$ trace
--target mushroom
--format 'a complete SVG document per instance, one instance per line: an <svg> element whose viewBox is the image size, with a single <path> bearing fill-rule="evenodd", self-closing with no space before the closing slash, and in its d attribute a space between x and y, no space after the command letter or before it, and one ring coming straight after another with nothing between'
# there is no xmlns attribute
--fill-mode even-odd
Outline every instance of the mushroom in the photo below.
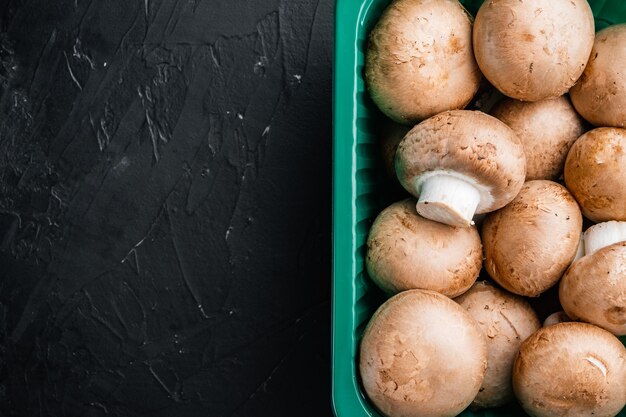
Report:
<svg viewBox="0 0 626 417"><path fill-rule="evenodd" d="M414 199L405 199L390 206L379 214L370 230L367 242L366 266L369 275L376 284L386 292L391 294L410 289L423 289L436 291L450 297L458 296L469 289L476 280L480 272L482 261L482 248L478 231L475 227L463 228L449 226L426 219L417 214Z"/></svg>
<svg viewBox="0 0 626 417"><path fill-rule="evenodd" d="M475 61L472 46L472 18L457 0L396 0L387 7L370 35L365 64L365 76L370 95L382 112L398 123L412 124L446 110L464 108L470 101L478 89L482 77Z"/></svg>
<svg viewBox="0 0 626 417"><path fill-rule="evenodd" d="M626 66L626 25L622 24L609 27L597 33L590 59L578 83L569 91L574 105L579 113L592 124L600 126L626 127L626 74L623 70Z"/></svg>
<svg viewBox="0 0 626 417"><path fill-rule="evenodd" d="M503 123L493 117L478 111L456 110L441 113L418 124L408 133L398 147L396 154L396 170L400 183L411 194L418 197L417 212L424 217L443 223L456 226L470 226L475 213L485 213L499 209L511 201L521 188L525 175L525 159L522 146L513 131Z"/></svg>
<svg viewBox="0 0 626 417"><path fill-rule="evenodd" d="M601 327L617 335L626 335L626 242L619 242L597 250L573 263L564 276L559 287L559 297L562 305L568 316L575 320L579 320L591 323Z"/></svg>
<svg viewBox="0 0 626 417"><path fill-rule="evenodd" d="M564 311L559 311L552 314L545 319L543 323L543 327L546 327L554 325L560 323L569 322L573 321L567 315Z"/></svg>
<svg viewBox="0 0 626 417"><path fill-rule="evenodd" d="M520 295L535 297L556 284L572 261L577 251L582 231L582 216L577 204L566 188L555 182L544 180L533 180L525 183L517 197L506 207L487 216L483 225L482 235L485 257L484 266L491 277L507 290Z"/></svg>
<svg viewBox="0 0 626 417"><path fill-rule="evenodd" d="M626 349L615 336L597 327L583 323L568 322L541 328L522 344L513 369L513 387L520 404L529 415L537 417L612 417L617 415L626 403Z"/></svg>
<svg viewBox="0 0 626 417"><path fill-rule="evenodd" d="M410 416L414 417L455 416L463 411L474 399L482 383L487 365L487 350L485 338L479 326L466 311L450 299L436 292L411 289L391 298L376 311L366 328L361 342L359 364L361 379L367 396L382 413L390 417Z"/></svg>
<svg viewBox="0 0 626 417"><path fill-rule="evenodd" d="M478 323L487 337L488 365L483 383L472 405L477 408L487 408L500 406L513 400L513 392L511 384L511 376L514 361L521 343L542 326L536 314L527 302L520 297L510 294L491 285L485 281L475 283L471 289L454 300L467 310Z"/></svg>
<svg viewBox="0 0 626 417"><path fill-rule="evenodd" d="M591 9L586 0L553 0L549 1L535 0L526 1L514 0L488 0L483 3L476 16L473 33L473 41L475 56L481 70L487 79L504 94L515 99L527 101L535 101L563 95L572 87L584 70L594 43L594 20Z"/></svg>
<svg viewBox="0 0 626 417"><path fill-rule="evenodd" d="M580 205L583 213L586 217L595 222L600 222L613 220L626 221L626 129L616 128L597 128L586 133L579 138L571 148L566 160L564 172L565 183Z"/></svg>
<svg viewBox="0 0 626 417"><path fill-rule="evenodd" d="M576 112L566 95L534 102L524 102L512 99L506 99L501 102L492 110L491 114L512 128L520 140L524 148L527 164L526 180L542 179L557 180L562 173L568 151L574 143L585 131L584 121Z"/></svg>
<svg viewBox="0 0 626 417"><path fill-rule="evenodd" d="M626 241L626 222L610 221L608 222L600 223L590 227L584 232L584 242L585 254L588 255L597 251L597 250L615 243Z"/></svg>

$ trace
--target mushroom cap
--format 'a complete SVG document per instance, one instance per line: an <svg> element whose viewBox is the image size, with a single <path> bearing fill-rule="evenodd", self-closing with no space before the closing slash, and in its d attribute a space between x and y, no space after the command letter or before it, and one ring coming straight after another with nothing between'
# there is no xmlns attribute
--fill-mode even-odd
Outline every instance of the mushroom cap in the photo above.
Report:
<svg viewBox="0 0 626 417"><path fill-rule="evenodd" d="M584 70L594 42L594 21L591 8L586 0L525 0L488 0L483 3L476 16L473 34L474 51L480 68L486 78L504 94L510 97L526 101L533 101L564 95L577 80Z"/></svg>
<svg viewBox="0 0 626 417"><path fill-rule="evenodd" d="M472 18L457 0L396 0L389 5L370 34L365 67L366 82L372 99L386 115L399 123L410 124L420 121L445 110L463 108L469 103L477 90L482 77L475 60L472 47Z"/></svg>
<svg viewBox="0 0 626 417"><path fill-rule="evenodd" d="M563 96L532 102L524 102L508 98L502 101L492 110L491 114L512 128L523 145L527 163L526 180L544 179L556 180L561 176L569 149L573 144L585 131L584 121L576 112L568 97Z"/></svg>
<svg viewBox="0 0 626 417"><path fill-rule="evenodd" d="M600 222L612 220L626 221L626 129L616 128L597 128L586 133L579 138L571 148L565 163L564 175L565 183L580 205L584 215L594 222Z"/></svg>
<svg viewBox="0 0 626 417"><path fill-rule="evenodd" d="M519 191L523 184L525 176L525 158L522 145L513 131L507 126L495 118L479 111L455 110L444 112L428 119L415 126L405 137L396 150L396 171L400 182L407 191L415 196L419 196L421 185L428 176L441 171L453 174L457 174L471 181L482 197L475 212L484 213L501 208L510 202Z"/></svg>
<svg viewBox="0 0 626 417"><path fill-rule="evenodd" d="M543 323L543 326L546 327L560 323L566 322L570 322L572 321L570 317L563 311L560 311L553 313L546 318Z"/></svg>
<svg viewBox="0 0 626 417"><path fill-rule="evenodd" d="M435 417L456 416L470 404L481 386L487 365L487 350L485 338L479 326L466 311L452 300L436 292L411 289L391 298L378 309L366 327L361 344L359 361L361 378L367 395L377 408L388 416Z"/></svg>
<svg viewBox="0 0 626 417"><path fill-rule="evenodd" d="M564 310L571 318L591 323L601 327L617 335L626 335L626 242L620 242L601 249L574 262L562 279L559 289L559 297Z"/></svg>
<svg viewBox="0 0 626 417"><path fill-rule="evenodd" d="M513 369L513 383L514 391L520 403L529 415L537 417L614 417L626 403L626 349L618 339L607 331L585 323L567 322L541 328L522 344Z"/></svg>
<svg viewBox="0 0 626 417"><path fill-rule="evenodd" d="M626 127L626 74L623 70L626 66L626 23L609 27L597 33L589 61L580 79L570 92L574 106L583 117L591 123L597 126L603 126Z"/></svg>
<svg viewBox="0 0 626 417"><path fill-rule="evenodd" d="M544 180L536 180L525 183L517 197L506 207L494 213L489 214L483 224L482 235L485 257L484 266L491 277L504 288L516 294L534 297L556 284L572 261L576 253L582 231L582 215L576 202L566 188L555 182Z"/></svg>
<svg viewBox="0 0 626 417"><path fill-rule="evenodd" d="M416 211L415 200L405 199L388 207L379 214L370 230L367 242L366 264L369 275L379 287L388 293L395 293L411 289L423 289L436 291L450 297L458 296L470 288L479 275L482 263L482 247L479 234L476 227L453 227L421 217Z"/></svg>
<svg viewBox="0 0 626 417"><path fill-rule="evenodd" d="M475 283L470 290L455 299L478 323L487 337L488 363L487 369L483 383L473 403L474 407L483 408L496 407L507 403L514 399L511 381L512 369L519 347L524 340L541 327L538 317L532 308L524 299L494 287L485 281Z"/></svg>

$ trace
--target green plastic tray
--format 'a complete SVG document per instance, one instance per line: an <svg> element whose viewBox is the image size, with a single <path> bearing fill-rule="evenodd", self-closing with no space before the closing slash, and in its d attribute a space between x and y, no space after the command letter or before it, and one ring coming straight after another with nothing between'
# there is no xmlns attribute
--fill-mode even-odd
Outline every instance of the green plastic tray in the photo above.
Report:
<svg viewBox="0 0 626 417"><path fill-rule="evenodd" d="M368 278L364 269L365 242L372 220L384 206L384 174L379 164L374 126L381 116L367 95L362 74L367 35L384 9L389 4L389 0L336 0L334 96L334 151L333 250L332 399L335 412L338 417L380 416L365 397L360 386L356 358L360 337L369 318L384 299ZM612 24L626 21L626 0L598 0L590 2L596 18L596 31ZM503 408L478 412L465 411L461 417L514 417L526 415L515 403ZM483 1L461 1L473 15ZM626 417L626 411L622 411L618 417Z"/></svg>

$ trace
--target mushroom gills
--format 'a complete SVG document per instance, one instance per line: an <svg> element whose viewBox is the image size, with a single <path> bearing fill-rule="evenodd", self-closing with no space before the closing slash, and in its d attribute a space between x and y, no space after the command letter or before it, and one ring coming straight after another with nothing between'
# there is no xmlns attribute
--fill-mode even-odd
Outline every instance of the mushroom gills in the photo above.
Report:
<svg viewBox="0 0 626 417"><path fill-rule="evenodd" d="M619 242L626 241L626 222L622 221L608 221L591 226L584 234L584 243L585 255L589 255L605 247Z"/></svg>
<svg viewBox="0 0 626 417"><path fill-rule="evenodd" d="M465 179L463 175L441 172L428 177L423 181L418 201L416 205L416 209L419 214L428 219L453 226L467 227L474 224L472 219L481 200L481 193L471 182L470 178Z"/></svg>

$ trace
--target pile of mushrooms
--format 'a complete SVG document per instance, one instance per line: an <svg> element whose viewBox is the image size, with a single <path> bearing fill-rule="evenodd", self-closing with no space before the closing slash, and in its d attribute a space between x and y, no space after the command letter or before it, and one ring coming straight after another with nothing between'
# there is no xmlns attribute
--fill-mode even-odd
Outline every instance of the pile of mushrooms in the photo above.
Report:
<svg viewBox="0 0 626 417"><path fill-rule="evenodd" d="M421 417L456 416L466 408L481 409L497 407L516 401L530 416L551 417L616 416L626 405L626 349L618 337L626 335L626 24L612 26L596 33L592 11L586 0L486 0L473 19L458 0L393 0L383 13L369 36L364 76L371 98L388 120L379 125L381 158L387 178L405 192L376 217L369 232L364 267L370 280L389 298L373 314L361 338L358 361L361 386L374 407L387 417Z"/></svg>

